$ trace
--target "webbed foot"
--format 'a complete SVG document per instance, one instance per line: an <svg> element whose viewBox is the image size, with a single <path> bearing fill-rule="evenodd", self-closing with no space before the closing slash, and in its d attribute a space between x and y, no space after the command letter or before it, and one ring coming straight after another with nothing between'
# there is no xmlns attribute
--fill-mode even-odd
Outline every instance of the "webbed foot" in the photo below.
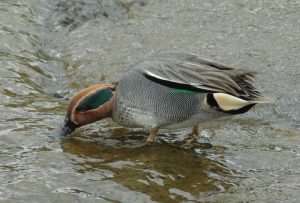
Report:
<svg viewBox="0 0 300 203"><path fill-rule="evenodd" d="M153 127L152 129L151 127L150 133L146 139L145 138L145 143L148 145L152 145L150 144L154 143L156 135L157 137L158 128L157 127Z"/></svg>

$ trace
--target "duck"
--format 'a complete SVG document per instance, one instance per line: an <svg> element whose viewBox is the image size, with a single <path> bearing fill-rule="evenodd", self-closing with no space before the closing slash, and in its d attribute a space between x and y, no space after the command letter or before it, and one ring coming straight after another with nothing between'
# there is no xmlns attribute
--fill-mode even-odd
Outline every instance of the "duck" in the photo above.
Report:
<svg viewBox="0 0 300 203"><path fill-rule="evenodd" d="M71 98L68 104L65 118L63 123L59 128L58 134L61 136L66 136L72 133L76 129L82 126L90 124L103 119L110 118L119 125L128 128L143 128L147 129L149 133L145 140L146 143L153 143L157 135L159 129L171 129L192 128L191 133L194 137L199 136L199 124L227 116L246 113L257 104L264 103L265 99L261 92L255 86L255 78L256 72L251 70L233 68L227 65L202 58L195 54L185 53L164 53L151 56L138 63L121 76L117 83L105 84L97 84L86 88L80 91Z"/></svg>

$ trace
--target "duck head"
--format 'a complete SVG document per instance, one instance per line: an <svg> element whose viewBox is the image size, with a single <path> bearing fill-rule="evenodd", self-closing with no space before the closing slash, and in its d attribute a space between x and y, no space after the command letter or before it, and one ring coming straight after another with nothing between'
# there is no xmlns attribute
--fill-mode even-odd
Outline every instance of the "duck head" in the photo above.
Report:
<svg viewBox="0 0 300 203"><path fill-rule="evenodd" d="M57 136L65 136L69 134L79 127L85 125L89 124L108 117L112 116L113 107L114 99L114 91L117 85L113 84L96 84L98 85L91 86L87 88L82 90L75 95L73 97L68 104L66 116L64 122L56 132Z"/></svg>

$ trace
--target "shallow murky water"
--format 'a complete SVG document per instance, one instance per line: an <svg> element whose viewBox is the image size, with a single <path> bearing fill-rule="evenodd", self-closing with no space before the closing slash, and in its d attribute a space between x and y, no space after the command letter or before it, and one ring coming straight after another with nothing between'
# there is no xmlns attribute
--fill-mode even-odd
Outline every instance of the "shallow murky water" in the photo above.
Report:
<svg viewBox="0 0 300 203"><path fill-rule="evenodd" d="M300 198L300 59L300 1L211 1L183 0L179 1L135 0L113 0L109 1L93 0L54 1L38 0L17 1L1 0L0 8L0 202L176 202L239 201L298 202ZM76 131L70 139L55 142L47 137L62 120L68 98L77 91L92 84L116 81L133 64L151 54L167 51L193 52L205 57L235 66L259 71L258 87L275 102L258 106L248 114L203 124L202 137L209 137L214 147L208 148L199 144L188 150L181 149L179 142L189 133L188 129L172 132L161 132L157 143L152 146L142 146L142 140L148 133L142 129L128 129L118 126L109 120L90 125Z"/></svg>

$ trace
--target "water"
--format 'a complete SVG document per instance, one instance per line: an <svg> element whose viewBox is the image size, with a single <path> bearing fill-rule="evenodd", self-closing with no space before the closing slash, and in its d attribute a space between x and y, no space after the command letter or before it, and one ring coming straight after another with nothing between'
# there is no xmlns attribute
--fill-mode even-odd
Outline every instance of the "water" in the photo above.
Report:
<svg viewBox="0 0 300 203"><path fill-rule="evenodd" d="M0 78L0 202L174 202L241 201L298 202L300 198L300 140L299 136L300 104L300 48L297 44L300 40L300 1L203 1L191 0L171 1L121 0L103 1L97 0L51 1L41 0L13 1L1 0L0 5ZM177 143L189 133L186 129L174 132L161 132L157 143L152 146L142 146L142 141L147 134L145 130L132 130L120 127L109 120L90 125L76 131L71 138L55 142L47 137L62 122L67 101L76 91L93 84L116 81L132 65L152 54L165 51L176 51L196 53L204 57L232 65L259 71L258 87L275 102L268 105L260 105L247 114L208 123L203 126L202 136L208 136L214 146L210 149L198 144L187 150L181 149Z"/></svg>

